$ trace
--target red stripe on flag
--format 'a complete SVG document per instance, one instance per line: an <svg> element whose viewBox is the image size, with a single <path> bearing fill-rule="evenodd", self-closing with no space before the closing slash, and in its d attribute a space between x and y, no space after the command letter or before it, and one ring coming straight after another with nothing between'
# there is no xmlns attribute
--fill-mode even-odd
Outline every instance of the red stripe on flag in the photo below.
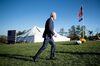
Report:
<svg viewBox="0 0 100 66"><path fill-rule="evenodd" d="M79 18L83 16L83 10L82 6L81 6L79 14Z"/></svg>

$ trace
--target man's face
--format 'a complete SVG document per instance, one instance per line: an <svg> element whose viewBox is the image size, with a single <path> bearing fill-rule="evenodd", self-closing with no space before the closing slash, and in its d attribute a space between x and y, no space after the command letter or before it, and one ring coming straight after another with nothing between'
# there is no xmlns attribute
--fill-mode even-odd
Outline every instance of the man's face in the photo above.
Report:
<svg viewBox="0 0 100 66"><path fill-rule="evenodd" d="M53 13L53 20L56 20L56 13Z"/></svg>

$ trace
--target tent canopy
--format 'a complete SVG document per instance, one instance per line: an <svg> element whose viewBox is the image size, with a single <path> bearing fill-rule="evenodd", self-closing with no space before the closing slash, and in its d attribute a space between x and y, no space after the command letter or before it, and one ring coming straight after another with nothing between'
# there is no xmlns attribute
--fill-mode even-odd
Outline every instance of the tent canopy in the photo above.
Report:
<svg viewBox="0 0 100 66"><path fill-rule="evenodd" d="M42 37L44 30L44 28L40 28L36 26L33 27L33 28L26 31L27 32L19 36L17 36L16 41L17 42L43 42L44 39ZM54 31L57 36L58 37L53 37L53 38L55 42L62 41L70 41L70 38L68 38L59 34L55 31Z"/></svg>

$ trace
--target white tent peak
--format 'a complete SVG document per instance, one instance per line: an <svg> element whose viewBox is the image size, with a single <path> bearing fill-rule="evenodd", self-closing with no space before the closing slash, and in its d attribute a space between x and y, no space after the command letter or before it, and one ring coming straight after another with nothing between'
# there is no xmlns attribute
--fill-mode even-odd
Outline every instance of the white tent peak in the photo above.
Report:
<svg viewBox="0 0 100 66"><path fill-rule="evenodd" d="M29 35L38 34L42 33L41 30L43 28L40 28L36 26L35 26L29 31Z"/></svg>

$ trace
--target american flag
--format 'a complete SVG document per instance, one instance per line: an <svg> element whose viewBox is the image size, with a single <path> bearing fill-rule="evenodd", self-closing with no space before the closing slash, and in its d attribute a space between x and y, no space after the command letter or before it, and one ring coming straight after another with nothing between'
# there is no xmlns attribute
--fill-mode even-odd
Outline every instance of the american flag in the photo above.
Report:
<svg viewBox="0 0 100 66"><path fill-rule="evenodd" d="M83 9L81 5L80 11L78 15L79 19L79 22L83 20L82 15L83 17Z"/></svg>

